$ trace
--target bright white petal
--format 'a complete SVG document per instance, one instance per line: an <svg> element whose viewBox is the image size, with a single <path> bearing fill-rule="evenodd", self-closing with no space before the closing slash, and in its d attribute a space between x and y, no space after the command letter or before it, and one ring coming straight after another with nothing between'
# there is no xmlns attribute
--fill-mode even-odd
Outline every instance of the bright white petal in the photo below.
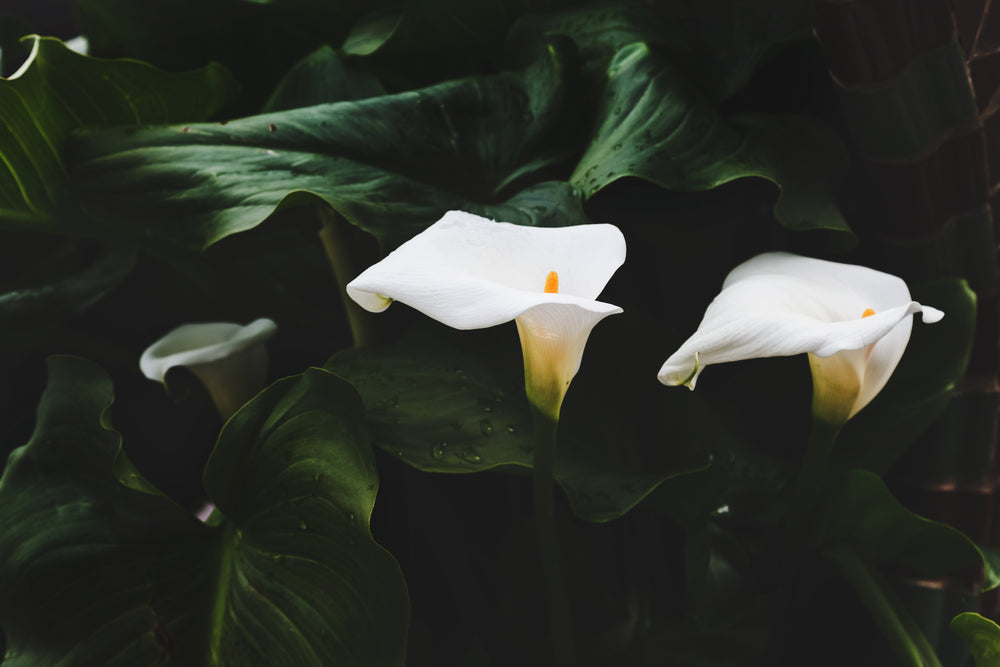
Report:
<svg viewBox="0 0 1000 667"><path fill-rule="evenodd" d="M661 382L671 385L686 384L693 389L698 376L706 365L753 358L811 353L822 358L853 350L862 350L874 344L868 362L871 367L858 373L862 382L858 411L882 388L898 362L908 341L912 313L923 312L924 321L938 321L943 313L912 301L905 283L897 277L864 267L842 264L781 253L766 253L741 264L727 276L722 291L709 306L696 332L663 364L658 375ZM870 309L874 314L863 317Z"/></svg>
<svg viewBox="0 0 1000 667"><path fill-rule="evenodd" d="M863 408L884 388L902 357L910 337L912 326L912 317L906 316L901 319L899 323L884 336L873 344L868 354L866 366L859 395L849 417L852 417Z"/></svg>
<svg viewBox="0 0 1000 667"><path fill-rule="evenodd" d="M401 246L347 285L347 293L363 307L373 312L384 310L392 300L400 301L449 326L460 329L484 328L512 320L529 309L548 303L574 305L587 309L625 259L625 243L621 232L613 225L599 224L557 228L536 228L497 222L459 211L452 211L426 230ZM542 290L549 271L557 271L559 278L559 294L546 294Z"/></svg>
<svg viewBox="0 0 1000 667"><path fill-rule="evenodd" d="M68 39L64 42L65 46L73 51L83 55L88 55L89 51L89 42L88 37L81 35Z"/></svg>
<svg viewBox="0 0 1000 667"><path fill-rule="evenodd" d="M233 355L265 341L275 334L277 327L271 319L261 318L245 326L226 322L187 324L176 328L145 350L140 360L140 369L147 378L162 382L169 369L178 366L193 366L217 361Z"/></svg>
<svg viewBox="0 0 1000 667"><path fill-rule="evenodd" d="M593 327L607 316L624 312L619 307L600 302L590 302L591 307L583 308L575 304L549 303L536 306L522 313L516 320L524 356L526 389L529 400L548 414L556 415L571 381L579 370L585 346Z"/></svg>

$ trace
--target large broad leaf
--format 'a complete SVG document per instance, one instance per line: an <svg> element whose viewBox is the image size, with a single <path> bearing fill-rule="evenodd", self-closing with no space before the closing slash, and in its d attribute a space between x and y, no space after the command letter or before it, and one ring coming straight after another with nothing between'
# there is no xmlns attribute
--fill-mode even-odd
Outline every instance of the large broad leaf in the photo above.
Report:
<svg viewBox="0 0 1000 667"><path fill-rule="evenodd" d="M955 528L914 514L894 498L880 477L868 471L853 470L840 475L825 492L818 513L812 526L813 536L819 545L846 545L865 560L876 564L891 563L905 567L919 575L931 577L943 577L965 567L982 567L984 572L983 589L990 589L1000 584L1000 571L995 560Z"/></svg>
<svg viewBox="0 0 1000 667"><path fill-rule="evenodd" d="M630 176L641 178L666 188L685 191L708 190L741 177L767 178L782 189L774 209L777 220L790 229L827 229L850 231L833 197L833 188L846 163L846 152L831 129L808 117L744 114L728 120L672 65L653 54L645 43L634 43L620 49L607 68L609 79L597 111L597 122L593 137L569 181L590 196L618 179Z"/></svg>
<svg viewBox="0 0 1000 667"><path fill-rule="evenodd" d="M712 101L717 102L730 97L742 87L772 49L786 42L811 39L811 14L809 6L797 0L771 0L749 3L738 0L718 0L708 3L695 0L680 0L668 3L618 2L589 3L580 8L559 12L527 14L512 29L509 47L511 51L540 37L557 34L570 37L577 45L588 66L604 69L620 49L635 42L645 42L657 53L679 67L687 79Z"/></svg>
<svg viewBox="0 0 1000 667"><path fill-rule="evenodd" d="M103 233L167 244L204 247L228 235L257 225L282 204L300 201L304 192L320 197L353 224L374 233L385 245L397 245L437 219L445 211L458 208L493 216L502 211L505 220L530 224L568 224L585 222L574 189L565 183L542 183L548 170L566 159L564 110L566 90L562 77L562 54L554 50L523 71L449 82L418 91L272 113L220 124L204 124L140 130L124 129L82 133L71 156L79 191L88 210L107 222Z"/></svg>
<svg viewBox="0 0 1000 667"><path fill-rule="evenodd" d="M277 382L242 409L225 427L205 474L206 489L225 516L217 525L204 525L154 490L128 462L107 419L113 395L108 377L94 364L75 357L51 358L50 381L40 404L37 428L30 442L13 453L0 484L0 623L7 637L6 665L231 665L276 664L325 666L331 664L402 665L405 648L408 598L396 562L372 540L367 526L378 483L357 395L342 381L318 369Z"/></svg>
<svg viewBox="0 0 1000 667"><path fill-rule="evenodd" d="M993 621L973 612L966 612L955 616L950 625L951 630L966 641L974 657L976 667L1000 667L1000 627Z"/></svg>
<svg viewBox="0 0 1000 667"><path fill-rule="evenodd" d="M48 237L25 239L10 233L0 244L0 265L15 272L9 280L0 280L0 342L6 350L37 340L39 333L59 327L69 318L86 310L122 281L135 265L137 253L131 249L115 247L93 247L94 243L82 243L72 239L53 244Z"/></svg>
<svg viewBox="0 0 1000 667"><path fill-rule="evenodd" d="M127 125L205 120L218 112L235 95L235 83L221 66L211 65L199 70L177 74L163 72L143 63L131 61L107 61L81 55L70 50L56 39L31 37L31 54L20 70L8 80L0 80L0 226L47 230L57 225L53 218L65 202L66 176L60 152L72 129L90 125ZM71 229L74 223L64 221L63 226Z"/></svg>
<svg viewBox="0 0 1000 667"><path fill-rule="evenodd" d="M385 90L374 76L346 61L329 46L324 45L295 64L283 78L265 103L262 111L269 112L319 104L361 99L384 94Z"/></svg>
<svg viewBox="0 0 1000 667"><path fill-rule="evenodd" d="M363 398L376 444L414 467L428 472L471 473L512 465L524 472L533 465L534 434L531 412L524 393L522 362L514 327L485 332L455 332L435 325L423 335L415 335L394 345L339 352L325 366L354 385ZM622 427L620 416L637 407L636 395L640 384L602 392L601 382L588 372L589 380L579 377L570 391L560 422L555 473L577 515L590 521L607 521L623 515L665 480L701 467L703 463L677 443L671 448L658 446L661 433L643 423L633 427ZM683 432L683 421L671 422L672 410L666 406L658 421L670 433ZM597 352L585 364L595 368Z"/></svg>
<svg viewBox="0 0 1000 667"><path fill-rule="evenodd" d="M149 0L139 3L128 0L76 0L81 30L90 39L91 53L99 56L136 58L173 71L195 68L210 62L220 62L232 71L244 88L241 108L247 113L255 112L288 69L298 60L324 44L339 44L355 18L365 12L368 4L322 0L279 0L257 3L244 0Z"/></svg>

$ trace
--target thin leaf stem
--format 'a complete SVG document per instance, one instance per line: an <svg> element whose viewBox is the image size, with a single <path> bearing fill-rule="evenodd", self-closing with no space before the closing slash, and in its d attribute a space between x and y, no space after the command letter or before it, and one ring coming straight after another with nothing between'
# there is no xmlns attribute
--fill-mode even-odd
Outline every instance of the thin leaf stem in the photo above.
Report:
<svg viewBox="0 0 1000 667"><path fill-rule="evenodd" d="M887 641L899 664L908 667L942 667L932 647L920 628L877 570L858 556L852 549L841 546L824 550L824 556L835 565L859 597Z"/></svg>
<svg viewBox="0 0 1000 667"><path fill-rule="evenodd" d="M562 571L555 517L555 489L554 466L558 420L533 406L535 430L533 489L536 529L553 649L553 666L558 667L574 667L575 661L572 623L566 581Z"/></svg>
<svg viewBox="0 0 1000 667"><path fill-rule="evenodd" d="M346 284L357 276L340 227L343 223L336 212L328 206L319 206L319 216L322 224L319 236L329 263L332 269L338 288L338 293L344 306L347 319L351 330L355 349L369 345L372 341L371 319L368 313L349 297L346 291Z"/></svg>

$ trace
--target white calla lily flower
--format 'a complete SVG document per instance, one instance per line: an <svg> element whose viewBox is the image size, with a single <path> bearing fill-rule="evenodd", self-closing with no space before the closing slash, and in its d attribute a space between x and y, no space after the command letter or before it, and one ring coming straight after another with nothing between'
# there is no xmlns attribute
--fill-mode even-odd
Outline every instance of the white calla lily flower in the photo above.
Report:
<svg viewBox="0 0 1000 667"><path fill-rule="evenodd" d="M226 322L186 324L176 328L145 350L140 360L140 368L147 378L164 383L166 374L173 367L184 366L194 373L205 386L223 419L227 419L263 387L266 379L268 355L264 344L278 329L271 319L261 318L245 326Z"/></svg>
<svg viewBox="0 0 1000 667"><path fill-rule="evenodd" d="M595 224L555 228L528 227L494 221L461 211L452 211L348 283L346 292L366 310L379 313L398 300L457 330L484 328L515 320L522 342L528 399L545 413L556 418L567 388L579 368L585 344L593 327L607 316L623 312L620 307L594 300L626 258L624 235L612 224Z"/></svg>
<svg viewBox="0 0 1000 667"><path fill-rule="evenodd" d="M693 390L700 374L706 365L762 357L785 356L809 353L814 385L813 415L831 424L843 424L868 404L886 384L902 356L910 337L913 313L921 313L924 323L938 322L945 313L912 300L905 282L898 277L865 267L775 252L759 255L736 267L726 278L721 293L711 302L695 334L667 359L657 376L666 385L686 385Z"/></svg>

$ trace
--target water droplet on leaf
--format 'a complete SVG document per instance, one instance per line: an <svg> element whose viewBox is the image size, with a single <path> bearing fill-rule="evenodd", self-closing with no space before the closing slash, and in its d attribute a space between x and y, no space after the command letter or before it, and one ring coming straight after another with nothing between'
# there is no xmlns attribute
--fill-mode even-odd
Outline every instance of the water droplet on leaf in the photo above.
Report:
<svg viewBox="0 0 1000 667"><path fill-rule="evenodd" d="M482 459L480 455L473 449L467 448L460 451L458 455L462 460L471 463L481 463Z"/></svg>

